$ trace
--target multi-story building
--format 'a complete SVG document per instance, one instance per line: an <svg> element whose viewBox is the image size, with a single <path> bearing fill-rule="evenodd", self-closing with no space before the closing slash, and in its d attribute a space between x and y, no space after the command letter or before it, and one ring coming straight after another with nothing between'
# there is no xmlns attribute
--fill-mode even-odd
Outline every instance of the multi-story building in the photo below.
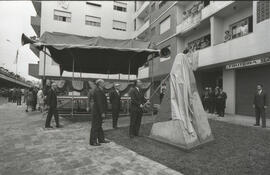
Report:
<svg viewBox="0 0 270 175"><path fill-rule="evenodd" d="M159 86L165 76L169 73L174 60L175 56L186 48L196 48L199 55L199 67L195 74L200 93L204 87L222 87L228 94L226 112L232 114L253 115L254 112L252 108L253 98L257 83L263 84L266 91L270 92L270 83L269 79L270 71L270 45L270 1L167 1L157 1L155 2L144 2L135 14L139 15L148 9L149 17L143 17L150 20L145 23L148 27L147 29L143 28L143 32L148 34L147 38L156 43L158 50L166 47L171 50L170 56L163 58L154 58L153 65L150 61L150 66L142 68L140 78L153 77L155 84L154 89ZM159 99L157 94L153 100L158 103Z"/></svg>
<svg viewBox="0 0 270 175"><path fill-rule="evenodd" d="M59 4L58 2L42 2L41 9L41 33L45 31L56 31L75 34L91 36L99 35L110 38L136 38L154 42L158 49L168 48L171 54L166 57L155 58L144 67L140 68L138 78L145 78L152 77L155 83L153 89L159 86L165 76L169 73L175 57L179 53L183 52L184 48L191 48L198 51L199 59L199 67L195 74L197 81L199 93L205 87L213 87L220 86L228 94L226 112L233 114L253 115L252 102L257 83L263 84L266 91L270 92L270 82L268 78L270 74L270 31L270 1L142 1L124 2L114 1L98 2L90 1L88 2L72 2ZM58 68L52 66L52 60L48 60L45 66L50 67L56 72ZM42 56L40 56L40 75L42 75ZM159 103L158 94L153 100L155 103Z"/></svg>
<svg viewBox="0 0 270 175"><path fill-rule="evenodd" d="M124 1L105 1L107 2L99 1L32 1L37 12L37 16L32 18L32 25L38 37L46 31L49 32L58 32L83 36L101 36L106 38L123 39L128 39L132 38L133 28L132 15L134 11L134 2ZM48 55L45 59L44 52L40 52L39 55L40 60L38 65L39 71L38 77L45 77L53 79L56 79L60 77L59 65L52 60ZM126 75L106 75L82 73L74 73L75 78L94 78L117 79L125 80L129 78L133 79L137 77L133 75L130 76ZM64 71L62 77L71 77L73 73Z"/></svg>

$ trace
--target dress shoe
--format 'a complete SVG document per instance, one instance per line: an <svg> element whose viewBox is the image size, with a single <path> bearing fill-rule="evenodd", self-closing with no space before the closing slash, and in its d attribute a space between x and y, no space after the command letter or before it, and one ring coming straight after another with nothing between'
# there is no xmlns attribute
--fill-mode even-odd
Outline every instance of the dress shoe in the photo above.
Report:
<svg viewBox="0 0 270 175"><path fill-rule="evenodd" d="M48 126L44 128L48 129L53 129L53 127L51 126Z"/></svg>
<svg viewBox="0 0 270 175"><path fill-rule="evenodd" d="M261 126L259 124L255 124L252 126Z"/></svg>
<svg viewBox="0 0 270 175"><path fill-rule="evenodd" d="M90 143L90 145L95 146L101 146L101 144L99 143Z"/></svg>
<svg viewBox="0 0 270 175"><path fill-rule="evenodd" d="M55 127L59 128L63 128L63 126L61 125L59 125Z"/></svg>
<svg viewBox="0 0 270 175"><path fill-rule="evenodd" d="M106 140L102 140L104 141L100 141L99 143L110 143L110 141Z"/></svg>
<svg viewBox="0 0 270 175"><path fill-rule="evenodd" d="M136 136L133 135L129 135L130 139L132 139Z"/></svg>

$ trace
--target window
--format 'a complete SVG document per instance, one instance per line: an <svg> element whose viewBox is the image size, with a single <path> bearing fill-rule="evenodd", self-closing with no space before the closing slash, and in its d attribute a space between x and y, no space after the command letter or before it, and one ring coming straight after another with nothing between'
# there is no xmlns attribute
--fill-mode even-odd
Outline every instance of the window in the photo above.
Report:
<svg viewBox="0 0 270 175"><path fill-rule="evenodd" d="M187 44L188 48L188 49L193 50L193 51L202 49L210 46L211 44L211 38L210 34L203 36L197 39L192 41Z"/></svg>
<svg viewBox="0 0 270 175"><path fill-rule="evenodd" d="M160 57L160 62L162 62L170 59L171 57L170 58L171 54L171 46L169 45L161 49L161 55L162 55L164 56Z"/></svg>
<svg viewBox="0 0 270 175"><path fill-rule="evenodd" d="M155 2L153 2L153 4L151 6L151 12L154 12L155 10Z"/></svg>
<svg viewBox="0 0 270 175"><path fill-rule="evenodd" d="M127 11L127 4L126 3L118 2L114 1L114 10L125 12Z"/></svg>
<svg viewBox="0 0 270 175"><path fill-rule="evenodd" d="M257 4L257 23L259 23L270 18L270 1L258 1Z"/></svg>
<svg viewBox="0 0 270 175"><path fill-rule="evenodd" d="M72 13L63 11L55 10L54 10L54 20L66 22L71 22L71 14Z"/></svg>
<svg viewBox="0 0 270 175"><path fill-rule="evenodd" d="M101 18L100 17L88 16L86 14L85 19L85 24L88 25L99 27L101 26Z"/></svg>
<svg viewBox="0 0 270 175"><path fill-rule="evenodd" d="M252 16L249 17L244 19L236 23L231 25L230 27L232 36L232 39L240 37L248 34L252 32L253 32L253 27Z"/></svg>
<svg viewBox="0 0 270 175"><path fill-rule="evenodd" d="M170 16L169 16L163 20L160 24L160 34L162 34L170 29Z"/></svg>
<svg viewBox="0 0 270 175"><path fill-rule="evenodd" d="M113 29L115 30L126 31L126 22L124 22L113 20Z"/></svg>
<svg viewBox="0 0 270 175"><path fill-rule="evenodd" d="M166 4L168 2L166 1L159 1L159 8L160 8Z"/></svg>
<svg viewBox="0 0 270 175"><path fill-rule="evenodd" d="M96 6L97 7L101 7L101 4L94 3L92 2L86 2L87 5Z"/></svg>

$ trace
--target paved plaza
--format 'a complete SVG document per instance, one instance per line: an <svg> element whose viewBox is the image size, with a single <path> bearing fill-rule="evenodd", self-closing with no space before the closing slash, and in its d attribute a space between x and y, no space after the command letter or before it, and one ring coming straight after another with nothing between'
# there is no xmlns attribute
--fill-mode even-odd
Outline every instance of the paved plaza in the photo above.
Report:
<svg viewBox="0 0 270 175"><path fill-rule="evenodd" d="M45 130L43 128L46 116L42 116L39 112L24 113L24 107L18 107L14 104L8 103L0 106L0 175L14 175L23 174L27 175L36 174L68 174L72 175L79 174L91 174L95 175L104 174L127 175L138 174L147 175L151 174L164 175L174 174L176 175L181 174L165 166L140 155L124 147L111 142L108 144L104 144L100 147L88 146L89 138L90 122L72 122L66 119L60 118L60 123L65 126L59 129ZM119 119L120 126L127 126L129 119L127 117ZM104 124L104 130L111 129L111 120L107 120ZM144 123L151 122L152 117L144 117Z"/></svg>

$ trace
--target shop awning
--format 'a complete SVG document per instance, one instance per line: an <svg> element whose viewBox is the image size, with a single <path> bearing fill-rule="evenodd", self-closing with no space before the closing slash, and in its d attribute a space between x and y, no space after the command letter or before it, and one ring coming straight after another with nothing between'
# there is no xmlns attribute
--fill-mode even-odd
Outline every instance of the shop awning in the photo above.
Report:
<svg viewBox="0 0 270 175"><path fill-rule="evenodd" d="M144 65L147 61L148 56L152 54L159 55L159 50L150 49L152 45L150 42L146 42L138 40L131 39L123 40L113 39L109 39L101 37L90 37L67 34L55 32L51 33L46 31L40 38L39 40L33 40L22 34L22 44L32 44L40 50L44 48L44 45L48 49L53 60L60 65L61 75L65 69L65 71L73 71L73 60L74 62L74 72L94 73L109 74L119 74L117 73L126 74L138 74L138 68Z"/></svg>

